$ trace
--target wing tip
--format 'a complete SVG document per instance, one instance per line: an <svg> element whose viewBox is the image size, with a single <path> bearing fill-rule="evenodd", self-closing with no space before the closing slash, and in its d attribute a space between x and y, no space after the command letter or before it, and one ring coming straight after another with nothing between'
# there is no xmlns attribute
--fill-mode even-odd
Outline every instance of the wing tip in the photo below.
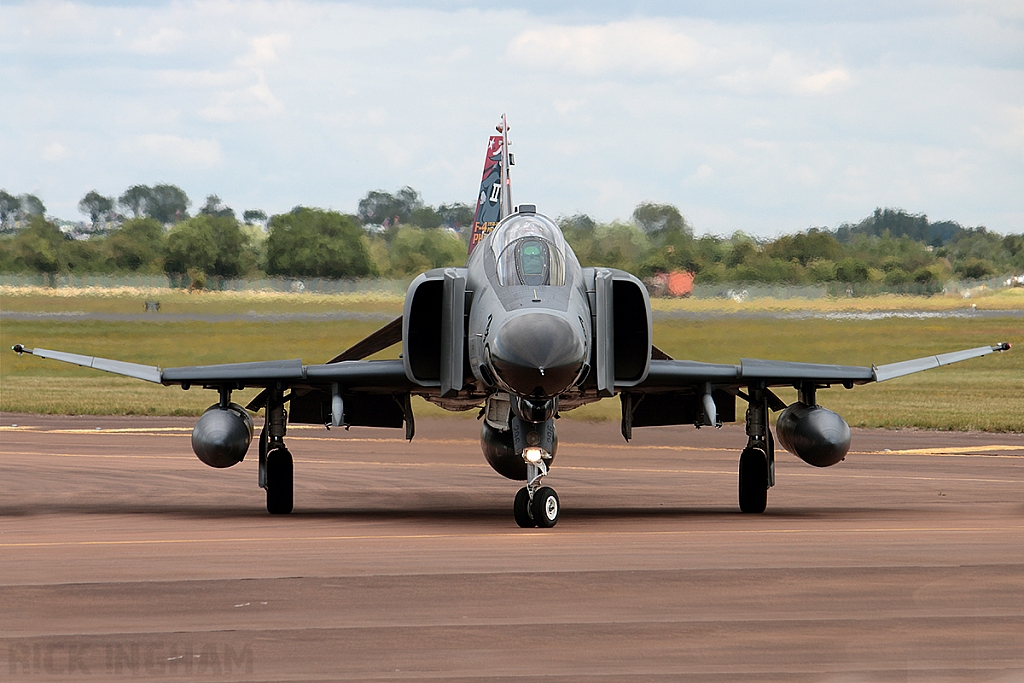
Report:
<svg viewBox="0 0 1024 683"><path fill-rule="evenodd" d="M32 349L26 349L22 343L12 345L12 350L19 355L26 353L32 354Z"/></svg>
<svg viewBox="0 0 1024 683"><path fill-rule="evenodd" d="M1011 343L1007 342L1000 342L993 347L995 351L1000 351L998 352L1006 351L1010 350L1012 347Z"/></svg>

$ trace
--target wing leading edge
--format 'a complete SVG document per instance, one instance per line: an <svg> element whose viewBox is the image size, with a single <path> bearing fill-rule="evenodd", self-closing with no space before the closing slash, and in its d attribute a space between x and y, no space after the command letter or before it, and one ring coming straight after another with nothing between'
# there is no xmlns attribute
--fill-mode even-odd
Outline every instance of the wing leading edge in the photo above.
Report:
<svg viewBox="0 0 1024 683"><path fill-rule="evenodd" d="M348 389L408 390L421 388L408 380L402 360L356 361L344 361L321 365L304 365L300 359L250 362L214 365L163 368L39 348L29 349L20 344L13 347L14 352L24 353L165 385L196 386L231 384L233 388L266 386L275 382L321 384L338 384Z"/></svg>
<svg viewBox="0 0 1024 683"><path fill-rule="evenodd" d="M298 359L165 368L40 348L30 349L18 344L11 348L19 354L24 353L165 385L212 385L231 383L237 387L260 386L275 382L337 383L349 388L366 388L415 390L423 388L408 380L401 360L359 361L342 361L319 365L305 365ZM1010 343L1002 343L876 366L851 366L751 359L742 359L739 365L706 363L682 360L652 360L647 378L636 390L666 390L703 383L725 386L764 382L766 386L783 386L807 382L850 386L883 381L1010 349Z"/></svg>
<svg viewBox="0 0 1024 683"><path fill-rule="evenodd" d="M851 366L751 359L742 359L740 365L703 363L693 361L652 359L647 379L634 389L642 390L665 390L705 383L710 383L720 386L740 386L756 382L764 382L766 386L784 386L808 382L849 386L883 381L977 357L1011 349L1009 343L1002 342L997 344L876 366Z"/></svg>

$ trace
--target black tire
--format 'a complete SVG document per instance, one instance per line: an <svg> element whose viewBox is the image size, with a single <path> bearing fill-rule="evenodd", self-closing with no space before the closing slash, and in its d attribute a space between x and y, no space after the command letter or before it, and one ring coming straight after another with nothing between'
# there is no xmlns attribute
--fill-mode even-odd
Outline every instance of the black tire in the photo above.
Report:
<svg viewBox="0 0 1024 683"><path fill-rule="evenodd" d="M267 476L266 483L267 509L270 514L288 514L292 512L293 506L293 460L289 450L282 448L271 450L267 455L266 468Z"/></svg>
<svg viewBox="0 0 1024 683"><path fill-rule="evenodd" d="M523 487L515 494L513 509L515 520L518 526L522 528L532 528L536 525L531 515L529 494L527 488Z"/></svg>
<svg viewBox="0 0 1024 683"><path fill-rule="evenodd" d="M551 528L557 524L560 511L560 506L557 494L551 487L541 487L535 492L531 507L533 520L539 528Z"/></svg>
<svg viewBox="0 0 1024 683"><path fill-rule="evenodd" d="M747 448L741 454L739 464L739 504L741 512L755 514L764 512L767 504L768 478L768 467L767 458L764 452L757 448Z"/></svg>

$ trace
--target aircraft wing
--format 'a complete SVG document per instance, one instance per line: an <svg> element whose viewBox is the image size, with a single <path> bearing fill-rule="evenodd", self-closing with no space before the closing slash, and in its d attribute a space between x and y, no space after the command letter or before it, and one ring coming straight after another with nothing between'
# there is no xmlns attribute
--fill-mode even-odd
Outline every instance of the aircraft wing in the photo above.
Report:
<svg viewBox="0 0 1024 683"><path fill-rule="evenodd" d="M289 385L329 385L335 383L346 389L385 390L402 390L423 389L408 380L401 360L357 361L344 361L321 365L304 365L301 359L281 360L164 368L39 348L29 349L19 344L13 347L14 351L51 359L165 385L198 386L214 386L230 383L233 389L266 386L279 382Z"/></svg>
<svg viewBox="0 0 1024 683"><path fill-rule="evenodd" d="M636 389L643 391L670 390L681 387L709 383L719 386L741 386L763 381L766 386L787 386L807 382L850 386L882 381L1009 349L1011 344L1004 342L992 345L876 366L851 366L751 359L742 359L740 364L713 364L682 360L651 360L648 376Z"/></svg>

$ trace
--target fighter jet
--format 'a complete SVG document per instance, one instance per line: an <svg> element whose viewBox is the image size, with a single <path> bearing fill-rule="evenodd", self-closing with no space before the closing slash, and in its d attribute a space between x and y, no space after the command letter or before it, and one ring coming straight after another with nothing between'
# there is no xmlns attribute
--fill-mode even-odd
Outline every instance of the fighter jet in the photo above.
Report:
<svg viewBox="0 0 1024 683"><path fill-rule="evenodd" d="M217 469L236 465L247 455L255 431L251 413L263 410L266 417L258 438L258 480L270 514L287 514L293 510L293 458L285 442L289 423L402 428L410 441L415 433L411 396L419 396L450 411L480 409L482 452L494 471L509 479L526 482L513 497L513 516L519 527L554 527L560 516L559 496L542 481L551 473L558 446L555 417L585 404L618 396L621 404L621 434L629 442L634 428L665 425L719 426L737 420L737 401L745 403L746 444L739 454L738 499L743 513L764 512L768 491L775 483L775 440L768 420L771 412L781 411L774 431L781 446L812 466L828 467L845 459L852 436L845 419L815 402L818 389L879 382L1011 348L1003 343L872 367L742 359L737 365L673 359L652 344L652 311L647 289L636 277L619 269L582 267L556 223L529 204L512 205L507 125L504 119L489 143L470 254L465 266L430 270L416 277L407 290L403 315L324 364L305 364L301 359L165 368L17 345L12 350L161 384L216 390L220 398L200 417L192 433L192 449L202 462ZM254 386L263 390L245 407L231 401L233 392ZM400 360L365 360L368 356L400 342ZM787 406L771 389L794 386L799 400Z"/></svg>

